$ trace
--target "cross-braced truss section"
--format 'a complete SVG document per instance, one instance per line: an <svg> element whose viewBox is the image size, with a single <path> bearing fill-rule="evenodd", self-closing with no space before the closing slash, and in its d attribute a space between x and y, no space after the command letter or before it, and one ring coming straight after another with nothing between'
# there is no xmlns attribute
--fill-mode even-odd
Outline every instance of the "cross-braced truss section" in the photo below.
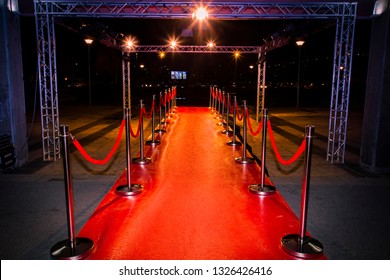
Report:
<svg viewBox="0 0 390 280"><path fill-rule="evenodd" d="M137 18L141 17L146 18L186 18L191 17L193 13L202 4L198 2L184 1L94 1L43 1L36 1L42 5L50 5L49 14L56 15L79 16L95 16ZM235 2L231 1L213 1L208 3L203 4L207 8L208 14L211 19L235 19L244 18L248 19L265 18L312 18L337 17L342 14L345 3L337 2L309 3L277 3L246 1Z"/></svg>
<svg viewBox="0 0 390 280"><path fill-rule="evenodd" d="M259 52L258 59L258 70L257 91L257 98L256 121L259 121L259 118L262 113L264 109L265 104L264 103L265 99L265 95L266 83L265 84L266 78L266 53L264 52Z"/></svg>
<svg viewBox="0 0 390 280"><path fill-rule="evenodd" d="M144 45L140 46L136 46L131 48L124 47L123 50L129 52L134 52L157 53L164 52L168 53L172 52L189 53L233 53L237 51L241 53L259 53L260 47L258 46L216 46L210 47L206 46L186 45L173 47L169 45Z"/></svg>
<svg viewBox="0 0 390 280"><path fill-rule="evenodd" d="M39 81L40 97L41 118L43 153L43 160L55 160L60 158L59 124L57 80L56 65L55 31L54 30L54 17L48 15L48 6L36 5L35 8L37 12L36 21L36 27L38 50Z"/></svg>
<svg viewBox="0 0 390 280"><path fill-rule="evenodd" d="M126 108L131 109L131 100L130 95L131 97L131 92L130 87L131 89L130 78L130 71L131 67L130 62L130 58L129 53L124 53L123 51L122 56L122 74L123 88L122 86L123 92L123 109L125 110Z"/></svg>
<svg viewBox="0 0 390 280"><path fill-rule="evenodd" d="M34 0L37 30L39 79L41 103L43 155L44 160L50 160L59 158L59 125L55 48L54 17L61 17L152 18L191 18L195 11L201 4L197 2L149 1L64 1ZM329 125L327 159L333 162L344 162L351 72L354 31L355 27L357 3L346 2L298 3L266 3L250 1L234 2L215 1L202 5L207 7L209 20L228 19L336 19L336 32L334 62L333 81ZM265 45L257 47L231 47L215 46L212 50L206 46L178 46L174 50L167 46L137 46L135 50L126 50L115 41L109 43L124 53L133 52L166 52L170 51L194 53L230 53L236 51L243 53L259 53L257 104L257 119L264 106L265 82L265 53L288 42L281 40L273 40ZM130 106L130 64L125 58L122 65L123 76L123 90L124 106Z"/></svg>
<svg viewBox="0 0 390 280"><path fill-rule="evenodd" d="M350 89L351 74L352 64L353 44L355 26L356 12L356 6L345 6L344 17L337 19L334 55L334 63L331 100L329 121L327 158L331 163L336 162L344 163L344 159L346 144L346 139L348 115L348 109Z"/></svg>

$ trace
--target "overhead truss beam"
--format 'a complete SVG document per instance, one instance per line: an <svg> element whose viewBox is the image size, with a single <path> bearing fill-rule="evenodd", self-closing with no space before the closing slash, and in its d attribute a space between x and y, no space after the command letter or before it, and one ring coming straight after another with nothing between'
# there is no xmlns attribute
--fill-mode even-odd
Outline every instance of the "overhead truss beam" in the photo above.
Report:
<svg viewBox="0 0 390 280"><path fill-rule="evenodd" d="M172 47L169 45L144 45L140 46L137 46L130 49L123 48L129 52L142 52L146 53L157 52L175 53L173 52L188 53L232 53L237 51L241 53L258 53L261 47L257 46L219 46L211 47L205 46L187 45Z"/></svg>
<svg viewBox="0 0 390 280"><path fill-rule="evenodd" d="M62 1L36 0L38 5L50 6L47 14L52 15L98 17L154 18L191 18L193 12L201 5L195 2L145 1L111 1ZM277 3L247 2L243 1L238 3L232 2L215 1L205 4L210 19L237 19L278 18L327 18L340 16L343 12L343 8L346 3L339 2L309 3Z"/></svg>

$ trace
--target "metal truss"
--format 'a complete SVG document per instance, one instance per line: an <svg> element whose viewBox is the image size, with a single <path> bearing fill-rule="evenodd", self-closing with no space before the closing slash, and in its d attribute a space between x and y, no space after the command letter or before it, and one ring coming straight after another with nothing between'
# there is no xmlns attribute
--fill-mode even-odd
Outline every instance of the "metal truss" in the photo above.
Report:
<svg viewBox="0 0 390 280"><path fill-rule="evenodd" d="M38 49L39 82L40 96L41 119L43 152L43 160L55 160L60 158L59 124L58 99L56 61L56 48L55 41L54 18L48 14L48 6L34 5L37 12L36 19L36 29Z"/></svg>
<svg viewBox="0 0 390 280"><path fill-rule="evenodd" d="M123 106L124 112L126 108L127 108L131 110L131 92L130 75L130 71L131 67L130 62L130 58L129 53L124 53L123 51L122 56L122 67L123 93Z"/></svg>
<svg viewBox="0 0 390 280"><path fill-rule="evenodd" d="M265 93L266 86L265 82L266 78L266 53L264 52L259 52L258 59L258 69L257 90L257 94L256 115L256 121L259 121L259 118L262 113L264 109Z"/></svg>
<svg viewBox="0 0 390 280"><path fill-rule="evenodd" d="M344 159L346 144L349 99L352 63L353 46L356 16L356 6L346 6L344 8L344 16L337 19L335 38L334 59L334 63L331 100L329 122L327 156L327 160L333 163L335 162L344 163Z"/></svg>
<svg viewBox="0 0 390 280"><path fill-rule="evenodd" d="M215 47L189 45L177 46L173 47L169 45L145 45L141 46L135 46L131 48L124 47L123 50L129 52L142 52L149 53L154 52L158 53L163 52L170 53L168 52L189 53L233 53L237 51L241 53L259 53L260 47L258 46L213 46Z"/></svg>
<svg viewBox="0 0 390 280"><path fill-rule="evenodd" d="M49 15L77 16L100 17L153 18L191 18L193 13L198 7L202 5L198 2L174 1L66 1L34 0L40 5L44 6L49 5ZM322 18L337 17L343 14L343 7L349 3L336 2L310 3L267 3L248 1L233 2L234 1L213 1L205 4L210 19L237 19L278 18Z"/></svg>
<svg viewBox="0 0 390 280"><path fill-rule="evenodd" d="M39 80L41 103L41 111L43 154L44 160L55 160L60 157L59 148L59 126L54 24L54 17L107 17L116 18L120 17L129 18L191 18L194 10L202 4L196 2L144 1L86 1L34 0L38 49ZM285 3L233 2L213 1L205 5L208 11L209 20L220 19L335 19L337 23L336 28L333 80L329 125L327 160L340 162L344 163L351 73L353 44L357 4L349 2L295 3ZM282 42L273 39L267 46L253 47L225 47L217 46L213 51L204 46L182 46L181 52L232 52L236 51L259 54L257 104L257 117L264 106L265 80L265 54L274 47L281 46ZM130 69L129 62L124 60L122 67L124 77L123 92L125 106L130 106ZM137 52L147 52L170 51L166 46L158 46L161 50L146 49L152 46L139 46ZM125 52L130 52L117 45L117 41L106 40L107 45L114 46Z"/></svg>

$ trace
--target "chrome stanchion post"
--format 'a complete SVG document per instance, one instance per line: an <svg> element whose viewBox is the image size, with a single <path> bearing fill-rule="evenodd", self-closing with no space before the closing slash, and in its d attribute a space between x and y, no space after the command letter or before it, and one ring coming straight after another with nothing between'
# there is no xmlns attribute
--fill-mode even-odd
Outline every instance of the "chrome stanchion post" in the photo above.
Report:
<svg viewBox="0 0 390 280"><path fill-rule="evenodd" d="M249 191L256 194L261 195L268 195L275 194L276 190L276 188L275 187L271 185L265 184L265 180L266 158L266 147L267 129L268 111L267 109L263 109L262 128L262 142L261 171L261 183L259 184L253 184L249 185Z"/></svg>
<svg viewBox="0 0 390 280"><path fill-rule="evenodd" d="M230 95L229 93L225 94L227 95L227 99L226 114L226 122L225 126L226 128L222 131L221 132L222 134L226 134L228 135L232 133L232 132L229 128L229 121L230 109L229 111L230 107Z"/></svg>
<svg viewBox="0 0 390 280"><path fill-rule="evenodd" d="M174 87L172 87L171 92L170 108L171 113L170 117L173 117L174 112L175 114L174 109L174 89L175 91Z"/></svg>
<svg viewBox="0 0 390 280"><path fill-rule="evenodd" d="M159 109L159 129L155 130L155 132L161 133L165 133L166 131L166 130L162 128L162 92L160 92Z"/></svg>
<svg viewBox="0 0 390 280"><path fill-rule="evenodd" d="M172 89L170 89L172 88L168 89L168 93L167 97L168 96L166 101L167 103L167 122L170 122L171 112L171 98L170 100L172 93Z"/></svg>
<svg viewBox="0 0 390 280"><path fill-rule="evenodd" d="M215 110L215 96L214 98L215 87L212 87L211 94L212 92L212 97L211 114L214 114Z"/></svg>
<svg viewBox="0 0 390 280"><path fill-rule="evenodd" d="M143 113L144 107L143 100L140 100L140 157L138 158L133 158L132 161L133 163L140 164L148 164L152 162L151 159L144 156L144 138L143 119Z"/></svg>
<svg viewBox="0 0 390 280"><path fill-rule="evenodd" d="M151 145L149 146L158 145L162 143L160 141L155 139L155 103L156 105L155 98L157 96L153 95L152 102L153 106L152 111L152 139L147 141L146 140L146 145Z"/></svg>
<svg viewBox="0 0 390 280"><path fill-rule="evenodd" d="M249 157L248 158L246 154L247 138L247 116L246 118L247 113L247 109L246 100L243 100L243 142L243 156L235 159L236 162L242 164L247 164L254 163L254 159Z"/></svg>
<svg viewBox="0 0 390 280"><path fill-rule="evenodd" d="M240 146L243 144L240 142L236 141L236 120L237 104L237 100L236 96L234 96L233 115L233 135L232 140L226 143L227 145L232 146Z"/></svg>
<svg viewBox="0 0 390 280"><path fill-rule="evenodd" d="M224 120L225 104L225 93L226 92L222 91L222 107L221 116L221 120L218 124L218 125L223 127L224 125Z"/></svg>
<svg viewBox="0 0 390 280"><path fill-rule="evenodd" d="M212 99L212 86L210 86L209 97L209 107L208 107L211 111L212 105L211 107Z"/></svg>
<svg viewBox="0 0 390 280"><path fill-rule="evenodd" d="M116 194L123 196L131 196L139 194L143 191L143 186L140 184L131 184L131 154L130 137L131 139L130 130L130 110L129 108L125 108L125 117L126 139L126 158L127 168L126 172L127 178L127 183L124 185L119 185L116 189Z"/></svg>
<svg viewBox="0 0 390 280"><path fill-rule="evenodd" d="M167 90L165 90L164 95L164 119L163 123L166 125L168 124L167 117Z"/></svg>
<svg viewBox="0 0 390 280"><path fill-rule="evenodd" d="M313 238L306 235L306 225L308 202L308 198L310 183L310 169L311 165L312 143L314 132L315 126L306 126L305 129L306 146L305 152L304 173L302 185L302 197L300 215L300 234L291 234L283 237L281 241L283 249L288 253L297 257L304 258L311 258L316 257L323 253L323 245L317 240Z"/></svg>
<svg viewBox="0 0 390 280"><path fill-rule="evenodd" d="M219 98L219 95L221 91L219 90L217 90L217 104L215 114L216 114L215 119L219 119L220 117L220 104L221 102Z"/></svg>
<svg viewBox="0 0 390 280"><path fill-rule="evenodd" d="M62 125L60 128L61 146L63 161L64 174L65 190L67 214L68 234L68 239L59 242L52 247L50 251L51 258L64 260L69 259L82 259L88 256L92 251L94 247L94 242L88 238L82 237L76 237L75 233L74 212L73 190L70 163L70 158L69 141L70 135L68 126Z"/></svg>
<svg viewBox="0 0 390 280"><path fill-rule="evenodd" d="M174 109L177 109L177 103L176 105L177 101L176 97L177 95L177 86L175 86L174 89Z"/></svg>

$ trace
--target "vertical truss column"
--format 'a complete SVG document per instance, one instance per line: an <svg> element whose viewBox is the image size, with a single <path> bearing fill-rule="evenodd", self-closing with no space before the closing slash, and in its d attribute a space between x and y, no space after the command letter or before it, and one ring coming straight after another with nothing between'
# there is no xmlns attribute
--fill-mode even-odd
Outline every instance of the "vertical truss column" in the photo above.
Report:
<svg viewBox="0 0 390 280"><path fill-rule="evenodd" d="M131 93L130 72L130 66L131 68L130 59L130 53L128 53L122 52L122 72L123 92L123 109L129 108L130 110L130 118L131 116Z"/></svg>
<svg viewBox="0 0 390 280"><path fill-rule="evenodd" d="M59 120L58 105L57 73L56 70L56 50L55 41L54 18L53 16L49 15L49 3L40 2L42 3L35 2L36 24L36 29L38 56L40 103L41 116L43 159L45 161L52 160L56 160L60 158Z"/></svg>
<svg viewBox="0 0 390 280"><path fill-rule="evenodd" d="M332 163L337 162L344 163L344 159L346 142L346 138L348 115L348 111L350 88L352 61L354 34L356 17L356 5L343 5L343 15L337 19L335 38L334 59L334 64L332 86L332 91L330 109L328 137L327 160Z"/></svg>
<svg viewBox="0 0 390 280"><path fill-rule="evenodd" d="M265 88L266 68L266 53L262 53L261 48L260 51L258 55L258 69L257 90L257 102L256 117L256 121L259 121L260 117L260 114L262 114L264 108L265 96Z"/></svg>

